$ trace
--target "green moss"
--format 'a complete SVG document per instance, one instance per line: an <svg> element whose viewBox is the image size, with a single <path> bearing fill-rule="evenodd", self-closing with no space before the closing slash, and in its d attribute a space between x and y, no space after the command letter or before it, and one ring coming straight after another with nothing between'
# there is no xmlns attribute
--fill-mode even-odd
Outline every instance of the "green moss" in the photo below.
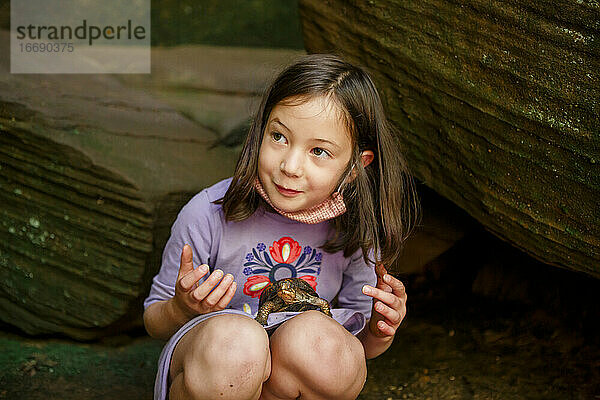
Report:
<svg viewBox="0 0 600 400"><path fill-rule="evenodd" d="M162 343L148 339L141 341L134 342L125 347L112 347L95 344L88 345L56 340L43 342L37 341L30 341L9 337L0 337L0 386L4 387L12 382L24 381L28 376L32 379L43 380L59 377L69 380L74 379L81 382L87 382L90 387L103 387L108 388L125 384L132 386L136 385L149 391L152 389L155 370Z"/></svg>
<svg viewBox="0 0 600 400"><path fill-rule="evenodd" d="M284 48L303 49L303 44L296 1L262 0L239 1L235 0L206 1L186 0L165 0L152 2L152 45L165 46L184 44L202 44L232 46Z"/></svg>
<svg viewBox="0 0 600 400"><path fill-rule="evenodd" d="M566 227L565 230L566 233L572 236L577 237L581 237L581 234L575 230L569 227Z"/></svg>

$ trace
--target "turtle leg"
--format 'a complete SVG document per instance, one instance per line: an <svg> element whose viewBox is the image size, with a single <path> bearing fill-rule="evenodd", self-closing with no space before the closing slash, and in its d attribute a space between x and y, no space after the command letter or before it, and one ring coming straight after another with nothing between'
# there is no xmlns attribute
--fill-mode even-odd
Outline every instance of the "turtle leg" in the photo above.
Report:
<svg viewBox="0 0 600 400"><path fill-rule="evenodd" d="M266 325L267 323L268 316L272 311L275 305L273 302L268 301L263 304L258 311L255 320L262 325Z"/></svg>
<svg viewBox="0 0 600 400"><path fill-rule="evenodd" d="M330 317L332 317L332 314L330 310L330 306L329 304L326 300L322 299L320 299L319 304L318 304L322 312L329 316Z"/></svg>

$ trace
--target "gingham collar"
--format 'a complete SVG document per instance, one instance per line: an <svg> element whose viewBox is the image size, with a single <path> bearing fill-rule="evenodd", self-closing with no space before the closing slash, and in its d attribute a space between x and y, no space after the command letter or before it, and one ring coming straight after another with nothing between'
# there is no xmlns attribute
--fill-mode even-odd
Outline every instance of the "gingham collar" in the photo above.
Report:
<svg viewBox="0 0 600 400"><path fill-rule="evenodd" d="M280 214L290 219L307 224L315 224L329 220L346 213L346 207L341 192L337 191L320 203L307 209L291 212L284 211L278 208L271 202L260 181L257 177L253 185L262 198L275 210Z"/></svg>

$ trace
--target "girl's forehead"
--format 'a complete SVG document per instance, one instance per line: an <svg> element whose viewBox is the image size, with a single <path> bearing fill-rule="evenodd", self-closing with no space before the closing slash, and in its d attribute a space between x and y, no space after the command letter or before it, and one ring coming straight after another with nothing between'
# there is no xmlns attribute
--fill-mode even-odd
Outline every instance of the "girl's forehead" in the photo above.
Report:
<svg viewBox="0 0 600 400"><path fill-rule="evenodd" d="M332 96L297 96L293 97L287 98L279 102L273 109L284 110L288 113L304 116L304 117L319 116L323 114L327 117L335 117L331 114L341 113L342 110Z"/></svg>

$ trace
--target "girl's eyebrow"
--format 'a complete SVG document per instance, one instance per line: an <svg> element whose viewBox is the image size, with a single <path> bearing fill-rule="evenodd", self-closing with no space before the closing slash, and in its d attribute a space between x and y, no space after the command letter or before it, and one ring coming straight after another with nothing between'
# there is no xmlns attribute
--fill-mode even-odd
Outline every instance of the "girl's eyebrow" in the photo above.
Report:
<svg viewBox="0 0 600 400"><path fill-rule="evenodd" d="M340 148L340 146L333 142L326 139L317 138L313 139L313 140L324 143L328 144L338 149Z"/></svg>
<svg viewBox="0 0 600 400"><path fill-rule="evenodd" d="M329 144L338 149L340 148L340 146L334 142L331 141L326 139L319 138L315 138L312 140L317 141L323 143ZM284 125L278 118L274 118L271 122L282 126L289 132L291 132L291 130Z"/></svg>
<svg viewBox="0 0 600 400"><path fill-rule="evenodd" d="M284 127L287 131L291 132L291 130L277 118L275 118L270 122L275 123L276 123Z"/></svg>

